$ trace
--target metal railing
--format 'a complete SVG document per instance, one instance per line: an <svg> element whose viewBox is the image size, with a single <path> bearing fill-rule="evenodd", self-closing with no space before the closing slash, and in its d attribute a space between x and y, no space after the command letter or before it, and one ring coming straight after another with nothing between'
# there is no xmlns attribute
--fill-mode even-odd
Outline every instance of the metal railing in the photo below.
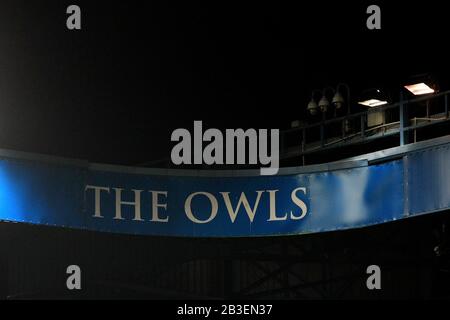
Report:
<svg viewBox="0 0 450 320"><path fill-rule="evenodd" d="M399 102L368 109L364 111L330 119L323 119L317 122L285 130L280 133L280 140L281 158L288 158L312 153L331 148L358 143L365 141L398 135L399 139L398 145L403 145L411 142L409 138L409 132L413 132L414 143L416 139L416 131L421 128L438 124L450 120L448 100L450 90L447 91L407 100L403 99L401 93ZM368 127L368 118L377 113L382 115L382 123ZM411 105L420 110L425 115L411 116L410 111ZM444 100L436 105L431 103L439 99ZM294 138L294 143L288 143L289 138Z"/></svg>

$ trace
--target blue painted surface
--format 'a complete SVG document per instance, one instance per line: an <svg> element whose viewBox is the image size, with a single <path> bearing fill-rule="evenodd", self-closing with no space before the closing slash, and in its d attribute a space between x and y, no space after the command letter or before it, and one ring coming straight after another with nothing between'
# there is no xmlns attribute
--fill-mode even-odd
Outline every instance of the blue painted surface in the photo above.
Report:
<svg viewBox="0 0 450 320"><path fill-rule="evenodd" d="M5 159L0 161L0 220L128 234L206 237L263 236L311 233L362 227L397 220L406 216L439 211L450 207L450 170L447 164L450 154L448 146L407 154L407 161L398 160L372 166L318 173L268 177L192 177L158 176L100 171L79 167L48 164L26 160ZM208 223L195 223L188 218L185 208L186 199L195 192L208 192L217 202L217 216ZM252 209L257 199L257 190L262 194L252 223L243 205L237 213L236 219L233 223L224 200L223 192L228 192L234 210L243 192ZM135 207L130 205L121 205L123 221L115 219L116 195L114 188L123 188L122 201L135 201L133 190L141 190L141 221L134 221ZM201 195L194 198L191 208L197 219L206 221L211 211L211 204L207 197ZM152 222L152 195L150 191L167 191L167 198L161 196L159 202L168 206L160 209L159 218L169 218L168 222ZM109 192L101 192L101 218L94 217L95 207L94 191L84 191L87 184L110 188ZM308 208L304 211L292 200L291 193L298 188L305 188L306 193L298 190L294 195ZM271 208L275 208L276 218L286 217L285 220L269 221ZM300 220L291 219L291 212L293 217L304 215ZM274 195L271 203L270 189Z"/></svg>

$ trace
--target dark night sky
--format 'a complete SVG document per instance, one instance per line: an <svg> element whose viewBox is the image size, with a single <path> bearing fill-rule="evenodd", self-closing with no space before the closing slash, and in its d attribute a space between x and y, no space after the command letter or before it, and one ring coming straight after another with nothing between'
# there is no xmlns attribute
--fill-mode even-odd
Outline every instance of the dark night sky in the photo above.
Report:
<svg viewBox="0 0 450 320"><path fill-rule="evenodd" d="M314 6L301 1L295 6L276 2L245 5L241 3L171 4L158 4L148 1L0 1L0 147L104 162L134 164L169 156L171 131L179 127L191 128L193 120L204 120L205 126L224 128L284 128L293 120L304 117L304 111L312 89L347 81L355 95L363 89L381 85L396 93L402 80L411 75L424 72L434 72L440 78L441 89L449 89L445 79L449 77L447 13L443 2L414 4L410 1L395 2L396 8L386 2L374 2L382 7L382 31L368 31L365 26L367 1L314 1ZM67 31L65 7L77 3L82 8L82 31Z"/></svg>

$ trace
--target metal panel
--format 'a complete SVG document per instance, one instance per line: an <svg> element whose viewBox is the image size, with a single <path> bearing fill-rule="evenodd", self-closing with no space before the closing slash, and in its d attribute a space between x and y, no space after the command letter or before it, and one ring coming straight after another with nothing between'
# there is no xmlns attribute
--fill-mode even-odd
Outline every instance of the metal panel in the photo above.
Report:
<svg viewBox="0 0 450 320"><path fill-rule="evenodd" d="M435 140L435 147L429 142L387 151L380 155L388 159L396 155L408 156L403 160L393 160L377 165L354 167L354 162L347 162L348 168L340 164L328 164L320 167L329 171L273 176L233 176L229 177L213 176L201 177L145 174L141 172L121 172L99 168L32 160L6 159L0 161L0 220L130 234L199 237L238 237L290 235L356 228L400 219L408 216L450 209L450 170L448 166L450 154L448 138ZM136 216L135 207L129 204L121 204L122 216L117 216L116 188L123 189L120 201L131 202L135 200L134 190L141 190L140 216ZM110 188L98 197L101 213L95 216L96 204L94 191L85 192L86 184ZM154 203L150 191L165 191L168 195L160 198L160 206ZM156 221L155 208L160 210L160 219L169 218L168 222ZM188 197L200 192L193 199L190 208L187 202ZM188 207L193 211L190 217Z"/></svg>
<svg viewBox="0 0 450 320"><path fill-rule="evenodd" d="M447 145L429 149L419 152L412 153L408 155L409 169L408 177L409 189L408 199L409 197L410 214L414 215L417 214L438 211L450 208L450 146Z"/></svg>
<svg viewBox="0 0 450 320"><path fill-rule="evenodd" d="M144 175L99 171L73 167L56 166L29 161L1 160L0 165L0 216L2 220L130 234L211 237L257 236L298 234L360 227L401 218L403 210L402 198L403 190L402 161L395 161L381 165L318 173L268 177L181 177ZM135 215L135 206L125 204L121 205L122 213L120 217L116 216L116 192L114 188L123 188L120 200L130 202L135 200L134 190L141 190L140 213L141 222ZM156 204L152 202L150 191L167 191L167 197L161 197L161 205L167 204L167 209L159 207L161 219L169 218L168 223L157 222L152 212ZM101 210L100 217L95 217L95 192L91 190L85 193L86 185L109 187L109 192L103 192L99 198ZM193 217L188 215L187 200L191 194L206 191L213 200L209 200L204 194L194 197L191 207ZM209 219L213 206L217 208L217 214ZM249 201L247 206L244 201L237 210L241 198ZM254 211L254 219L250 219L250 210ZM260 197L257 206L258 193Z"/></svg>

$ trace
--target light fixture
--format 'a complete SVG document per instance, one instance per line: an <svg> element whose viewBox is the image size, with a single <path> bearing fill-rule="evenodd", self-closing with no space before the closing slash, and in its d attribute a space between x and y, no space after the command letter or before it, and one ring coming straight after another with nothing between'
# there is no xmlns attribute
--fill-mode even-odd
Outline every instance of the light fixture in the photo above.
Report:
<svg viewBox="0 0 450 320"><path fill-rule="evenodd" d="M424 73L426 74L421 74L412 76L407 80L403 82L404 88L406 89L414 95L421 95L430 94L434 93L438 91L438 89L436 77L429 73Z"/></svg>
<svg viewBox="0 0 450 320"><path fill-rule="evenodd" d="M369 107L377 107L379 106L388 104L388 102L386 96L382 94L382 92L378 89L369 89L371 90L367 90L363 93L362 97L358 103L358 104L363 105Z"/></svg>
<svg viewBox="0 0 450 320"><path fill-rule="evenodd" d="M321 111L324 113L327 111L330 104L329 101L325 95L325 93L320 100L318 105Z"/></svg>
<svg viewBox="0 0 450 320"><path fill-rule="evenodd" d="M345 101L343 97L339 91L336 91L336 92L332 100L332 102L333 106L337 109L340 109L343 105Z"/></svg>
<svg viewBox="0 0 450 320"><path fill-rule="evenodd" d="M375 107L387 104L388 102L383 100L373 99L369 99L367 100L358 102L359 104L370 107Z"/></svg>
<svg viewBox="0 0 450 320"><path fill-rule="evenodd" d="M314 101L314 97L312 97L310 102L308 103L307 108L307 109L311 115L316 115L318 112L318 106L315 100Z"/></svg>
<svg viewBox="0 0 450 320"><path fill-rule="evenodd" d="M349 86L345 83L339 83L336 87L335 94L332 100L332 104L334 105L335 109L335 111L340 110L346 103L347 107L347 113L350 114L351 112L351 107L350 90ZM344 100L343 91L345 94L345 98Z"/></svg>
<svg viewBox="0 0 450 320"><path fill-rule="evenodd" d="M425 83L423 82L407 85L403 86L414 95L419 95L430 94L435 92L435 90Z"/></svg>
<svg viewBox="0 0 450 320"><path fill-rule="evenodd" d="M319 111L325 116L331 106L335 107L334 108L335 114L336 117L336 110L342 108L345 102L349 105L349 95L350 95L348 87L346 84L339 84L335 90L331 87L327 87L322 90L314 90L312 93L311 99L307 107L308 112L312 115L317 115ZM344 98L342 94L340 89L343 85L346 90L347 98L347 102ZM332 97L331 104L329 98Z"/></svg>

